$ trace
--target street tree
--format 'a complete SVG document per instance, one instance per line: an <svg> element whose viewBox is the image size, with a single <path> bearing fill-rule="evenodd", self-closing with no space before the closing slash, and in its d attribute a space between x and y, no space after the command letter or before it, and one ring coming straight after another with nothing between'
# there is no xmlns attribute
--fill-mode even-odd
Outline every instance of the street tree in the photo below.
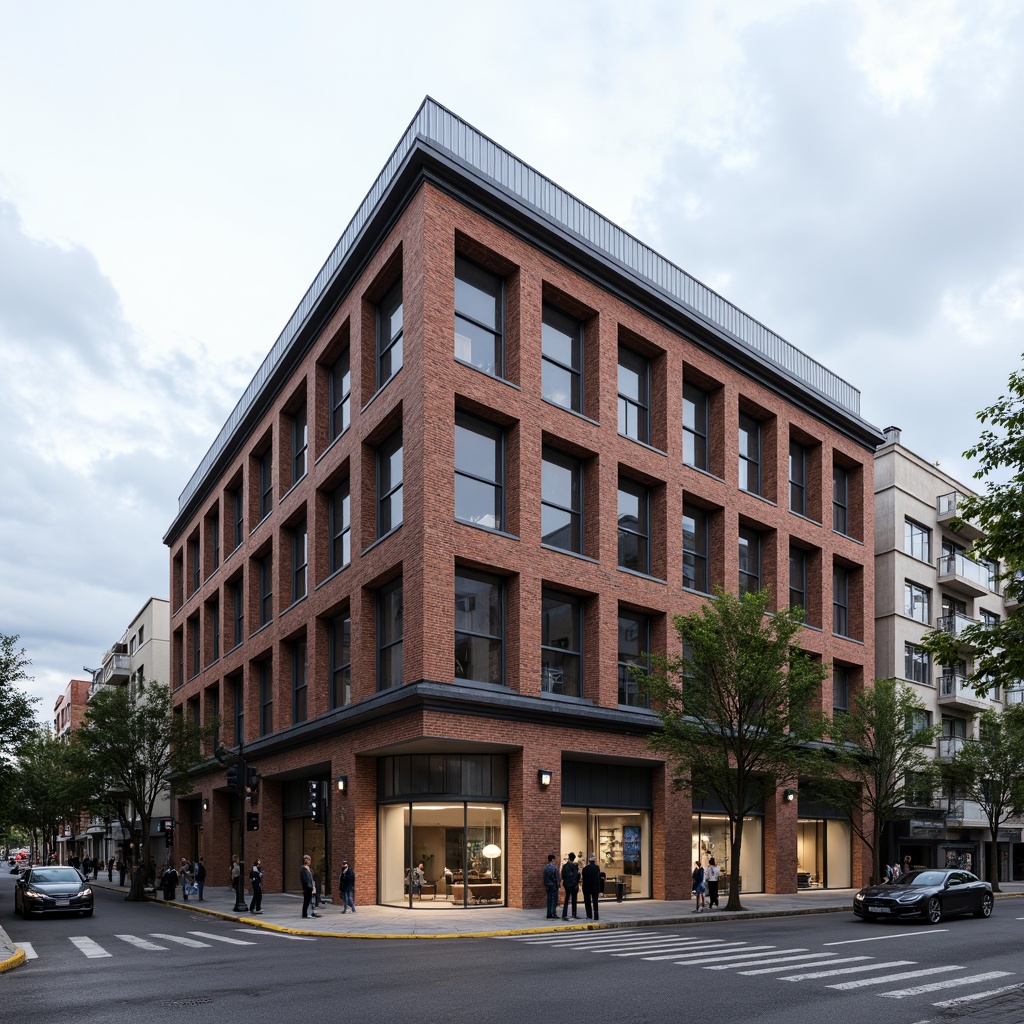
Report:
<svg viewBox="0 0 1024 1024"><path fill-rule="evenodd" d="M25 649L18 646L20 636L0 633L0 831L4 831L12 825L15 805L14 797L13 778L20 749L34 726L34 701L18 685L32 679L26 672L31 663L26 656Z"/></svg>
<svg viewBox="0 0 1024 1024"><path fill-rule="evenodd" d="M977 736L965 740L947 767L948 778L957 795L973 801L979 805L988 823L991 835L988 851L988 877L994 891L999 891L999 873L997 833L1007 820L1024 814L1024 705L1015 704L999 712L989 708L980 715Z"/></svg>
<svg viewBox="0 0 1024 1024"><path fill-rule="evenodd" d="M894 679L882 679L854 694L849 711L834 717L831 729L832 772L815 783L821 794L847 814L853 831L869 849L872 859L872 876L876 881L883 878L881 859L881 839L888 825L907 816L907 806L918 800L922 791L930 794L938 784L938 773L930 751L941 728L927 725L926 709L911 687Z"/></svg>
<svg viewBox="0 0 1024 1024"><path fill-rule="evenodd" d="M203 760L201 731L179 714L173 714L170 689L160 682L140 680L123 686L106 686L97 691L90 700L78 738L89 758L97 799L117 815L124 832L135 836L136 817L141 841L135 843L129 900L144 900L146 879L152 877L155 867L149 857L149 838L154 806L159 797L172 791L172 780L181 780Z"/></svg>
<svg viewBox="0 0 1024 1024"><path fill-rule="evenodd" d="M806 742L821 736L821 718L812 710L820 704L820 688L828 671L795 643L803 623L800 609L781 609L769 615L769 592L747 593L740 597L720 591L695 613L673 618L683 654L651 658L652 671L635 673L661 719L662 729L652 737L650 745L667 756L680 787L719 798L730 822L730 880L727 910L742 910L739 888L744 819L783 783L812 770L813 754Z"/></svg>

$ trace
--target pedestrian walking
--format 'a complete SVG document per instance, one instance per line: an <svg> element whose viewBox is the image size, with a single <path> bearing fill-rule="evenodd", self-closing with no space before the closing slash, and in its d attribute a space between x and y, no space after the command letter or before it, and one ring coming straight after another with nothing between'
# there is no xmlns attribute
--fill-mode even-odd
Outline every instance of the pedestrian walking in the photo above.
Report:
<svg viewBox="0 0 1024 1024"><path fill-rule="evenodd" d="M186 858L181 858L179 873L182 887L182 894L184 902L188 900L193 881L191 866Z"/></svg>
<svg viewBox="0 0 1024 1024"><path fill-rule="evenodd" d="M206 876L206 867L201 856L195 866L195 876L198 892L198 901L204 901L204 891Z"/></svg>
<svg viewBox="0 0 1024 1024"><path fill-rule="evenodd" d="M562 915L563 921L568 918L569 908L571 902L572 916L573 920L577 918L577 905L580 877L580 871L579 866L576 862L576 856L575 852L569 852L567 863L562 867L561 876L563 889L565 894Z"/></svg>
<svg viewBox="0 0 1024 1024"><path fill-rule="evenodd" d="M705 872L705 882L707 886L707 897L708 909L713 910L717 909L719 904L719 892L720 870L716 863L715 857L711 857Z"/></svg>
<svg viewBox="0 0 1024 1024"><path fill-rule="evenodd" d="M174 901L178 882L178 875L172 864L168 863L161 877L161 886L165 901Z"/></svg>
<svg viewBox="0 0 1024 1024"><path fill-rule="evenodd" d="M557 919L558 915L559 891L559 871L555 854L549 854L547 863L544 867L542 876L547 898L547 919Z"/></svg>
<svg viewBox="0 0 1024 1024"><path fill-rule="evenodd" d="M585 907L586 917L597 921L599 917L599 899L601 891L601 873L594 854L589 854L587 865L581 871L581 883Z"/></svg>
<svg viewBox="0 0 1024 1024"><path fill-rule="evenodd" d="M300 872L300 884L303 893L302 918L313 917L320 917L317 913L310 908L314 892L314 880L311 868L311 855L304 855L303 862Z"/></svg>
<svg viewBox="0 0 1024 1024"><path fill-rule="evenodd" d="M339 881L339 887L343 900L343 914L350 910L355 914L356 908L354 903L355 873L347 861L343 861Z"/></svg>
<svg viewBox="0 0 1024 1024"><path fill-rule="evenodd" d="M112 883L115 861L112 856L108 861L107 866L108 882Z"/></svg>
<svg viewBox="0 0 1024 1024"><path fill-rule="evenodd" d="M119 886L123 887L125 884L125 880L127 869L127 865L123 856L118 859L118 860L116 865L119 877Z"/></svg>
<svg viewBox="0 0 1024 1024"><path fill-rule="evenodd" d="M250 884L252 892L252 901L249 907L250 912L256 914L264 914L261 908L262 902L263 888L262 884L263 876L263 872L260 858L256 858L250 870L249 874Z"/></svg>
<svg viewBox="0 0 1024 1024"><path fill-rule="evenodd" d="M232 859L230 873L230 881L235 894L236 907L239 902L243 902L242 891L242 882L241 867L238 855L232 855Z"/></svg>
<svg viewBox="0 0 1024 1024"><path fill-rule="evenodd" d="M699 913L704 907L705 890L706 890L704 869L701 865L699 860L697 860L692 874L692 890L695 897L696 906L693 913Z"/></svg>

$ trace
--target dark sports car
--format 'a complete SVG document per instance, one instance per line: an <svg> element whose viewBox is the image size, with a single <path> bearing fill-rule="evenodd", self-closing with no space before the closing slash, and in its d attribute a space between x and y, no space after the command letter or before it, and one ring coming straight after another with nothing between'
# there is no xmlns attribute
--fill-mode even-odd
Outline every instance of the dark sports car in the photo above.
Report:
<svg viewBox="0 0 1024 1024"><path fill-rule="evenodd" d="M93 914L94 900L92 889L75 868L60 866L32 867L23 873L16 882L14 910L27 919L31 913L77 912L89 917Z"/></svg>
<svg viewBox="0 0 1024 1024"><path fill-rule="evenodd" d="M967 871L946 869L925 869L905 874L893 882L868 887L861 890L854 896L853 912L864 921L900 918L922 918L935 925L945 916L968 913L987 918L993 910L993 897L991 885Z"/></svg>

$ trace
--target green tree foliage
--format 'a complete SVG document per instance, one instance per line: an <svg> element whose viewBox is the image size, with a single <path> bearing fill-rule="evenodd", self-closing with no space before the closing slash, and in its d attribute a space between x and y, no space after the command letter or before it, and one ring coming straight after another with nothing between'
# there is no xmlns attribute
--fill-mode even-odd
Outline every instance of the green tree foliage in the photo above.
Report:
<svg viewBox="0 0 1024 1024"><path fill-rule="evenodd" d="M737 597L720 591L695 614L676 616L674 622L684 655L652 659L653 672L636 674L661 719L663 729L650 740L652 746L666 755L677 772L677 784L719 798L730 820L730 882L727 910L740 910L739 870L744 818L782 784L812 770L813 755L805 742L821 736L821 718L811 710L818 706L826 670L794 642L802 627L802 613L787 608L768 615L769 595L766 590Z"/></svg>
<svg viewBox="0 0 1024 1024"><path fill-rule="evenodd" d="M941 728L924 724L924 707L911 687L894 679L883 679L853 695L849 712L835 717L831 729L835 759L831 776L817 783L829 801L843 808L848 815L854 832L871 851L874 879L882 880L881 837L888 823L907 817L906 806L920 799L920 791L930 793L938 785L938 774L930 751Z"/></svg>
<svg viewBox="0 0 1024 1024"><path fill-rule="evenodd" d="M31 663L27 658L24 648L18 648L19 636L0 633L0 832L4 831L14 822L13 815L15 806L13 778L20 749L35 726L33 707L35 703L17 684L32 680L26 672Z"/></svg>
<svg viewBox="0 0 1024 1024"><path fill-rule="evenodd" d="M947 774L957 793L979 804L988 822L992 840L989 844L988 877L995 891L999 891L997 832L1004 822L1013 817L1024 815L1024 705L1016 704L1001 711L987 710L980 715L978 737L966 740L947 768Z"/></svg>

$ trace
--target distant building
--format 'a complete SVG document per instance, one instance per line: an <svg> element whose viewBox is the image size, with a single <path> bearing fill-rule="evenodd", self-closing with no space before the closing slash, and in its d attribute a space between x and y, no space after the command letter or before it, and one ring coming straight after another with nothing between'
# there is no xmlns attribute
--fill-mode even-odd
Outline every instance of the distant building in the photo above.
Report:
<svg viewBox="0 0 1024 1024"><path fill-rule="evenodd" d="M360 901L414 907L406 872L422 860L431 897L465 908L496 900L515 906L543 906L540 868L549 853L593 852L630 897L686 898L690 889L688 862L713 854L728 872L728 827L722 808L677 791L670 768L646 744L660 724L627 674L649 652L675 649L672 615L697 610L713 590L770 589L776 608L798 603L808 611L802 643L837 669L820 696L826 709L843 708L874 669L873 452L883 435L860 417L857 390L438 105L427 100L186 487L165 538L170 555L172 676L176 709L200 723L219 721L226 746L241 746L262 777L257 804L240 802L218 769L177 800L179 854L205 853L213 882L222 883L248 813L259 813L259 830L247 836L246 857L262 856L267 890L295 889L304 852L330 888L343 856L355 863ZM822 805L786 801L781 788L746 824L741 884L748 891L788 892L803 884L849 887L869 871L845 821Z"/></svg>
<svg viewBox="0 0 1024 1024"><path fill-rule="evenodd" d="M90 679L71 679L63 692L57 699L54 706L54 737L59 738L67 738L77 730L84 716L86 704L90 688Z"/></svg>
<svg viewBox="0 0 1024 1024"><path fill-rule="evenodd" d="M964 522L958 532L951 525L961 498L974 492L903 445L899 428L886 428L886 442L875 454L875 668L877 678L895 677L911 684L926 709L926 725L941 723L942 733L933 752L938 759L948 759L970 738L976 737L978 714L989 708L997 710L1024 697L1020 688L1003 691L995 685L981 698L964 680L973 670L973 650L965 645L956 665L935 665L920 643L925 634L937 628L957 637L966 627L977 622L998 622L1009 608L998 581L1000 565L972 557L971 544L982 535L976 524ZM908 819L892 827L888 837L889 857L895 861L909 855L915 864L932 867L961 866L986 876L989 829L980 807L947 790L939 793L918 792ZM1024 845L1021 841L1022 822L1009 823L999 838L1000 881L1024 880Z"/></svg>

